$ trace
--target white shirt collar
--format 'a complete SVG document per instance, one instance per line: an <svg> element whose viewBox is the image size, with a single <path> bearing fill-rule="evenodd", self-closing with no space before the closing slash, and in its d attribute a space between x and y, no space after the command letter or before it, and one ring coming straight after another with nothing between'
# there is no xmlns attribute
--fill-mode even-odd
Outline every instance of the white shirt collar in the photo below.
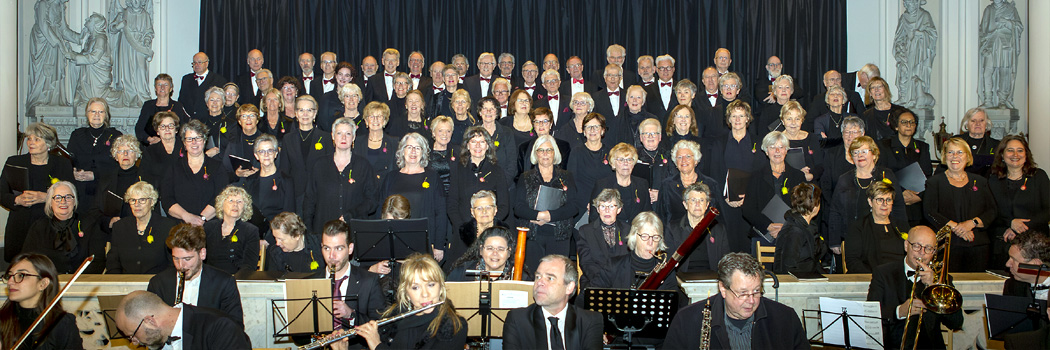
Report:
<svg viewBox="0 0 1050 350"><path fill-rule="evenodd" d="M184 310L181 304L179 305L173 306L180 311L171 334L170 333L170 337L179 337L179 339L174 341L169 345L165 345L164 348L166 350L170 349L175 350L183 350L183 330Z"/></svg>
<svg viewBox="0 0 1050 350"><path fill-rule="evenodd" d="M548 318L553 316L558 318L558 322L559 331L562 336L562 344L565 345L566 333L565 328L567 312L569 305L567 303L558 314L550 314L545 308L541 307L542 314L544 318L543 321L546 327L548 337L547 342L547 348L551 350L551 346L549 336L551 330L551 326Z"/></svg>

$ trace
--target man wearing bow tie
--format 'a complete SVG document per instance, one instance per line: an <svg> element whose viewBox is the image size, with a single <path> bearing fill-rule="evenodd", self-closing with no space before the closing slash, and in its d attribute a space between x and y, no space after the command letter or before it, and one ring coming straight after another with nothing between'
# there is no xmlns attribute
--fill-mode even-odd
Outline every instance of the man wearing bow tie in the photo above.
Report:
<svg viewBox="0 0 1050 350"><path fill-rule="evenodd" d="M471 97L475 105L483 97L491 96L492 92L493 73L496 66L496 59L493 53L485 52L478 57L477 63L479 74L466 77L463 81L463 87L467 90Z"/></svg>
<svg viewBox="0 0 1050 350"><path fill-rule="evenodd" d="M399 65L400 55L399 51L392 48L387 48L383 53L381 62L384 68L383 74L376 74L369 79L366 97L363 103L367 105L368 102L376 101L385 103L389 101L393 93L393 79Z"/></svg>
<svg viewBox="0 0 1050 350"><path fill-rule="evenodd" d="M803 124L803 130L812 130L812 120L829 112L828 104L825 100L827 89L833 86L837 86L842 87L843 77L837 70L830 70L823 74L823 88L814 95L809 105L806 109L808 117ZM852 89L844 89L847 96L845 108L844 112L860 115L865 110L863 97ZM810 125L810 129L806 128L807 124Z"/></svg>
<svg viewBox="0 0 1050 350"><path fill-rule="evenodd" d="M729 50L725 48L720 48L716 50L714 60L715 67L720 77L721 76L729 73L729 67L732 61L731 54Z"/></svg>
<svg viewBox="0 0 1050 350"><path fill-rule="evenodd" d="M298 63L301 69L301 77L300 77L304 91L300 91L299 96L306 95L310 95L312 91L317 91L315 90L311 90L315 76L314 68L315 66L315 57L311 53L305 52L300 55L298 59Z"/></svg>
<svg viewBox="0 0 1050 350"><path fill-rule="evenodd" d="M626 49L622 46L618 44L614 44L607 47L606 56L607 64L614 64L620 67L622 72L625 72L620 80L618 88L623 90L632 85L638 84L638 80L636 74L627 74L624 65L626 58ZM597 82L599 87L606 87L604 79L605 68L595 70L592 74L592 81Z"/></svg>
<svg viewBox="0 0 1050 350"><path fill-rule="evenodd" d="M953 330L961 329L963 318L962 310L946 315L929 312L921 313L926 307L922 301L917 298L909 306L909 299L913 280L918 276L918 283L915 287L915 294L920 296L925 288L933 284L934 272L927 264L934 258L938 244L935 232L928 226L917 226L908 231L908 238L902 243L906 253L905 260L883 264L877 267L873 273L867 297L867 301L877 301L881 303L881 311L884 328L884 336L883 343L888 350L901 348L901 340L905 339L905 348L913 348L916 328L922 315L921 330L917 340L919 349L946 348L940 330L941 323ZM951 281L939 281L949 285ZM906 322L909 329L905 332Z"/></svg>
<svg viewBox="0 0 1050 350"><path fill-rule="evenodd" d="M224 77L216 73L209 71L209 57L204 52L198 52L193 57L191 64L194 73L184 75L181 81L181 86L179 94L179 101L184 107L189 116L194 119L200 119L204 117L207 112L207 107L205 103L204 92L213 87L220 87L224 85L228 82Z"/></svg>
<svg viewBox="0 0 1050 350"><path fill-rule="evenodd" d="M258 95L259 87L255 78L264 63L264 58L262 52L256 48L248 52L247 63L249 67L249 71L241 74L236 78L236 83L241 91L238 101L241 104L252 103L253 98ZM251 89L247 89L250 85Z"/></svg>
<svg viewBox="0 0 1050 350"><path fill-rule="evenodd" d="M643 87L648 87L655 83L656 79L655 75L656 71L655 63L653 57L649 55L642 55L637 60L638 67L637 72L639 79L639 84Z"/></svg>
<svg viewBox="0 0 1050 350"><path fill-rule="evenodd" d="M513 73L516 66L516 59L514 55L510 53L505 52L498 55L498 66L501 77L510 81L512 85L512 89L518 89L522 84L520 77L515 77Z"/></svg>
<svg viewBox="0 0 1050 350"><path fill-rule="evenodd" d="M626 93L624 89L619 88L623 73L622 67L613 63L611 63L605 66L603 77L606 88L591 94L594 101L594 112L601 114L605 117L607 129L604 138L610 144L614 145L620 142L630 142L631 133L628 124L624 122L625 110Z"/></svg>
<svg viewBox="0 0 1050 350"><path fill-rule="evenodd" d="M566 62L566 70L569 75L569 79L565 83L569 89L565 89L568 93L570 97L579 92L587 92L589 93L598 90L597 85L591 81L585 81L583 74L584 70L582 59L576 56L571 56Z"/></svg>
<svg viewBox="0 0 1050 350"><path fill-rule="evenodd" d="M539 68L537 64L530 60L525 62L522 66L522 71L520 84L517 86L529 93L532 98L537 99L537 92L542 92L537 79L539 75Z"/></svg>
<svg viewBox="0 0 1050 350"><path fill-rule="evenodd" d="M715 107L720 103L718 85L719 76L716 69L711 65L702 71L702 81L703 89L700 95L697 95L693 106L696 114L698 124L701 124L704 131L703 137L712 136L728 129L726 127L724 115L719 115L723 110Z"/></svg>
<svg viewBox="0 0 1050 350"><path fill-rule="evenodd" d="M152 349L177 350L187 349L198 350L225 350L229 349L246 350L251 349L250 339L239 324L212 309L195 307L191 305L169 306L155 294L139 290L130 293L122 299L115 314L117 328L134 343Z"/></svg>
<svg viewBox="0 0 1050 350"><path fill-rule="evenodd" d="M322 72L322 76L311 80L308 85L304 80L304 85L309 92L310 95L318 99L326 93L334 90L337 86L335 79L336 71L336 67L338 63L336 54L332 52L325 52L320 55L321 60L320 65Z"/></svg>
<svg viewBox="0 0 1050 350"><path fill-rule="evenodd" d="M429 66L428 75L420 80L418 89L423 93L425 105L425 111L429 120L438 115L434 104L439 93L444 92L444 81L443 72L446 66L442 61L436 61Z"/></svg>
<svg viewBox="0 0 1050 350"><path fill-rule="evenodd" d="M572 114L569 107L571 99L567 92L563 92L563 86L561 82L560 73L552 69L548 69L543 72L541 82L543 89L541 93L538 93L534 105L535 108L544 107L549 108L552 112L552 126L551 130L557 130L572 118Z"/></svg>
<svg viewBox="0 0 1050 350"><path fill-rule="evenodd" d="M562 79L561 72L560 61L556 55L552 53L548 53L544 58L542 62L542 71L545 72L548 70L553 70L559 73L559 79Z"/></svg>
<svg viewBox="0 0 1050 350"><path fill-rule="evenodd" d="M451 60L451 64L457 71L459 75L458 81L458 85L462 85L470 66L469 62L466 57L462 54L455 54Z"/></svg>
<svg viewBox="0 0 1050 350"><path fill-rule="evenodd" d="M774 81L783 74L783 65L781 60L776 56L770 56L767 60L765 67L768 76L759 78L754 83L754 95L756 100L763 98L759 102L767 104L771 104L775 103L772 86ZM793 92L790 99L795 100L800 100L804 98L803 94L796 78L793 82Z"/></svg>
<svg viewBox="0 0 1050 350"><path fill-rule="evenodd" d="M425 79L425 75L423 72L423 67L425 67L425 59L422 53L418 51L414 51L409 54L408 61L409 73L412 85L410 90L421 89L420 87L426 87L427 85L420 82Z"/></svg>
<svg viewBox="0 0 1050 350"><path fill-rule="evenodd" d="M369 55L363 58L360 67L360 74L355 76L353 82L359 86L365 94L368 92L368 82L376 73L378 68L378 64L375 58Z"/></svg>
<svg viewBox="0 0 1050 350"><path fill-rule="evenodd" d="M648 87L647 95L648 99L646 103L648 110L659 119L664 119L670 110L677 106L677 100L674 95L674 88L675 59L669 55L661 55L656 58L656 67L658 78L656 83Z"/></svg>

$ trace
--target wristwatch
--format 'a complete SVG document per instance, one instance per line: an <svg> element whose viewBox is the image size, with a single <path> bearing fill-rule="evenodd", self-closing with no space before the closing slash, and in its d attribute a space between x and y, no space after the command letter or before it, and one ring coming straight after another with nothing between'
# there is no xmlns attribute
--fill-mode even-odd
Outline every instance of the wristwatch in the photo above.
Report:
<svg viewBox="0 0 1050 350"><path fill-rule="evenodd" d="M972 219L972 221L975 227L979 225L978 220L975 218L976 219Z"/></svg>

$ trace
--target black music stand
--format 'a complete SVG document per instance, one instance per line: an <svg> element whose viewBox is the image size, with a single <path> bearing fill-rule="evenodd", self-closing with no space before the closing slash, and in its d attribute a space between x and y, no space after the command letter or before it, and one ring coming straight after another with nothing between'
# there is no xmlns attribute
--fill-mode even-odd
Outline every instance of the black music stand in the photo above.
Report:
<svg viewBox="0 0 1050 350"><path fill-rule="evenodd" d="M503 272L492 272L485 270L467 270L465 275L473 277L480 277L479 282L487 282L487 288L482 288L482 283L478 283L478 292L479 298L478 309L474 314L467 318L468 320L475 315L480 316L481 326L481 345L487 349L486 345L491 337L492 325L491 319L493 315L492 311L493 303L491 294L492 290L493 277L501 277ZM506 321L496 316L501 321Z"/></svg>
<svg viewBox="0 0 1050 350"><path fill-rule="evenodd" d="M879 345L879 349L885 347L880 340L875 338L861 325L854 318L871 318L881 321L880 317L861 315L850 315L844 307L841 312L834 312L819 310L803 310L803 320L806 320L805 316L807 312L821 314L832 314L838 316L809 339L810 344L829 346L843 346L844 349L851 349L858 348L851 345L850 329L849 325L851 323L861 330L868 338L873 340ZM844 344L832 344L814 340L837 323L842 324ZM820 320L819 315L816 319ZM805 321L803 325L805 328Z"/></svg>
<svg viewBox="0 0 1050 350"><path fill-rule="evenodd" d="M628 350L633 349L633 337L639 337L661 339L665 338L671 322L678 310L678 295L676 290L648 290L601 288L588 288L583 290L584 302L584 307L589 310L601 313L604 317L604 324L603 328L606 334L622 335Z"/></svg>
<svg viewBox="0 0 1050 350"><path fill-rule="evenodd" d="M404 259L413 253L420 252L427 253L431 252L428 233L428 219L423 218L419 219L391 220L351 220L349 224L351 231L351 236L355 245L355 258L362 263L371 262L390 261L392 266L390 266L391 270L395 270L396 261Z"/></svg>
<svg viewBox="0 0 1050 350"><path fill-rule="evenodd" d="M314 279L316 280L298 280L294 282L303 282L304 286L296 289L309 289L311 296L306 298L271 299L271 320L274 331L273 337L290 337L308 335L318 337L324 332L331 332L334 315L333 311L323 301L333 299L328 280ZM305 332L294 332L288 329L301 317L310 317L312 321L311 331ZM288 315L296 314L290 320L279 311L278 302L283 302L287 305L297 302L304 302L299 310L288 309ZM278 328L278 317L284 326ZM286 291L294 288L286 287ZM317 281L323 281L323 286ZM310 282L314 284L305 285ZM324 313L320 312L323 308Z"/></svg>

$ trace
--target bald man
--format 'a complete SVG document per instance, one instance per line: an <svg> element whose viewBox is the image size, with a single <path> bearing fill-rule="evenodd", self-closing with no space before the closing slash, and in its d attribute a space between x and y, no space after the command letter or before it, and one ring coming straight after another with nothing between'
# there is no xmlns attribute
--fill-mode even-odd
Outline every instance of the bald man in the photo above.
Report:
<svg viewBox="0 0 1050 350"><path fill-rule="evenodd" d="M122 299L115 314L115 322L120 332L129 338L134 344L144 346L151 349L191 349L196 350L219 349L251 349L250 339L245 333L242 327L227 317L212 309L183 304L173 307L168 305L155 294L139 290L130 293Z"/></svg>
<svg viewBox="0 0 1050 350"><path fill-rule="evenodd" d="M221 87L228 82L226 78L216 73L209 70L210 59L206 53L198 52L193 57L191 63L193 72L182 77L178 100L183 106L190 117L194 119L202 119L207 113L204 94L210 87Z"/></svg>
<svg viewBox="0 0 1050 350"><path fill-rule="evenodd" d="M241 104L251 103L251 101L259 98L259 88L255 78L256 74L262 69L265 61L262 52L257 49L252 49L247 56L247 63L249 70L238 75L234 81L240 90L240 94L237 102Z"/></svg>

